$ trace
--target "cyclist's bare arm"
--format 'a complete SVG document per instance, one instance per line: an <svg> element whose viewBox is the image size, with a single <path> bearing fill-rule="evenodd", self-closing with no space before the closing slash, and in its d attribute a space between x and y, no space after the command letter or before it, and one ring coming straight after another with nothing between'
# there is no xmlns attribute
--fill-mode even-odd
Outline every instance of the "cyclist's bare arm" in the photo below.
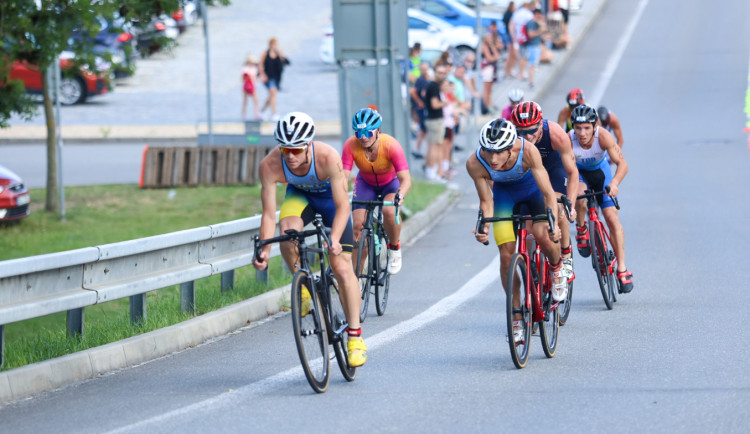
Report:
<svg viewBox="0 0 750 434"><path fill-rule="evenodd" d="M612 196L617 196L619 192L619 184L621 183L628 171L628 165L620 147L615 143L614 138L607 130L600 128L599 131L599 143L603 150L607 151L611 163L616 164L617 168L610 183L611 193Z"/></svg>
<svg viewBox="0 0 750 434"><path fill-rule="evenodd" d="M408 170L404 170L396 173L397 178L399 181L400 185L398 193L400 195L401 199L405 198L410 189L412 184L410 172Z"/></svg>
<svg viewBox="0 0 750 434"><path fill-rule="evenodd" d="M343 164L339 155L336 150L324 143L320 142L316 142L316 166L323 176L330 178L332 193L336 211L331 230L332 254L338 255L341 249L340 240L351 214L351 209L348 196L348 189L347 180L344 176Z"/></svg>
<svg viewBox="0 0 750 434"><path fill-rule="evenodd" d="M475 154L472 154L467 161L466 168L474 183L480 202L480 208L483 212L485 217L492 217L494 211L493 206L494 202L491 188L489 183L490 179L485 169L477 159ZM484 243L487 241L489 232L489 223L487 223L482 234L475 234L477 241Z"/></svg>
<svg viewBox="0 0 750 434"><path fill-rule="evenodd" d="M280 163L280 157L278 149L274 149L261 163L259 169L259 177L261 184L262 215L259 233L260 239L267 239L274 236L276 224L276 186L277 182L283 182L283 170ZM262 251L260 255L263 260L262 264L254 264L256 268L263 269L267 268L267 260L270 253L271 245L263 246ZM281 170L281 176L278 175Z"/></svg>
<svg viewBox="0 0 750 434"><path fill-rule="evenodd" d="M557 123L560 125L565 125L569 119L570 115L570 112L568 108L564 108L562 109L561 109L558 115L558 118Z"/></svg>
<svg viewBox="0 0 750 434"><path fill-rule="evenodd" d="M619 120L614 113L610 113L610 118L609 123L618 145L622 150L624 143L624 139L621 126Z"/></svg>
<svg viewBox="0 0 750 434"><path fill-rule="evenodd" d="M567 175L567 197L574 198L578 195L579 175L575 160L575 156L572 150L572 144L569 136L559 124L552 122L548 122L551 139L552 148L560 152L562 163ZM574 219L576 215L572 215L571 218ZM575 209L571 212L575 213Z"/></svg>

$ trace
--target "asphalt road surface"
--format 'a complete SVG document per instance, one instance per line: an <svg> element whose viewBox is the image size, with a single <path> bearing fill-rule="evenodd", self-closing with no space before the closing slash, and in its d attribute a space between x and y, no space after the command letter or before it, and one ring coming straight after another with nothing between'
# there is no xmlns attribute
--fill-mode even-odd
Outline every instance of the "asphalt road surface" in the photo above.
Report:
<svg viewBox="0 0 750 434"><path fill-rule="evenodd" d="M750 180L743 105L747 85L750 30L745 23L750 7L744 0L722 2L723 14L712 14L697 1L675 7L673 2L655 0L634 2L610 1L547 97L540 102L548 117L554 119L568 89L578 86L592 96L604 77L601 98L623 121L626 142L624 152L632 169L621 186L622 219L626 234L627 261L635 280L635 291L619 298L613 311L606 311L588 260L577 257L573 312L562 330L557 357L546 360L535 337L528 366L519 372L510 359L504 331L504 298L497 275L496 249L475 243L471 235L478 203L471 184L463 173L456 181L463 197L426 235L404 249L404 270L393 278L388 312L382 317L370 316L363 326L371 357L352 383L346 383L335 369L328 393L314 395L299 368L288 314L190 350L0 408L0 432L19 433L57 432L273 432L342 430L437 432L746 432L750 419L750 387L747 319L750 315L749 273L744 248L748 243L748 204L743 193ZM646 5L617 64L608 63L641 5Z"/></svg>

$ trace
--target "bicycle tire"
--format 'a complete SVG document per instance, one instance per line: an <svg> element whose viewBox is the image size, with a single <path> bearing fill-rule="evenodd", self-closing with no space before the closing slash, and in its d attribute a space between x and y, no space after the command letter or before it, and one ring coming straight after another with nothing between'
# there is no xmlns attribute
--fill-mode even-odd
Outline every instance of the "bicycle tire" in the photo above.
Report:
<svg viewBox="0 0 750 434"><path fill-rule="evenodd" d="M559 312L559 325L563 327L568 320L572 306L572 301L573 287L574 281L568 280L568 291L567 296L564 302L560 304L558 308ZM570 239L569 241L569 245L572 246Z"/></svg>
<svg viewBox="0 0 750 434"><path fill-rule="evenodd" d="M371 284L370 279L371 272L369 251L371 243L370 240L370 229L363 229L360 236L360 241L357 255L356 270L356 274L359 282L361 299L360 312L360 322L364 322L366 318L369 305L369 298ZM362 257L366 255L366 258Z"/></svg>
<svg viewBox="0 0 750 434"><path fill-rule="evenodd" d="M532 327L531 316L531 311L526 300L527 274L525 259L520 254L516 253L511 259L506 282L507 289L506 294L506 319L508 335L508 342L512 360L515 366L519 369L524 368L528 361ZM522 340L517 343L514 340L513 329L513 323L516 313L520 313L522 317L523 329ZM513 285L517 278L520 282L520 309L514 309L512 299Z"/></svg>
<svg viewBox="0 0 750 434"><path fill-rule="evenodd" d="M590 228L591 240L590 244L592 249L592 264L596 273L597 279L604 302L608 310L613 310L613 302L611 296L611 288L610 281L608 277L607 262L607 251L600 233L595 224L592 222Z"/></svg>
<svg viewBox="0 0 750 434"><path fill-rule="evenodd" d="M552 297L551 291L546 291L542 290L540 294L542 299L540 301L542 305L545 317L542 321L538 321L540 337L542 344L543 350L547 358L552 358L555 356L558 342L559 332L559 307L563 304L559 304L553 308L555 303ZM546 279L551 285L554 284L550 269L548 269L548 274ZM541 263L544 264L545 258L543 254L541 257Z"/></svg>
<svg viewBox="0 0 750 434"><path fill-rule="evenodd" d="M377 279L375 283L375 293L376 309L378 316L382 316L385 312L387 306L390 280L390 274L388 271L388 265L390 261L391 251L388 247L388 238L381 229L379 234L380 238L380 252L377 257L376 273Z"/></svg>
<svg viewBox="0 0 750 434"><path fill-rule="evenodd" d="M329 340L333 346L337 363L342 374L347 381L353 381L356 375L357 368L348 366L348 358L347 345L348 335L346 331L348 324L339 292L339 288L333 274L332 270L329 266L326 270L328 283L328 294L330 302L330 310L328 320Z"/></svg>
<svg viewBox="0 0 750 434"><path fill-rule="evenodd" d="M300 361L305 375L311 387L318 393L326 392L330 377L329 346L327 328L320 299L314 288L309 275L303 271L296 271L291 288L291 309L294 335ZM301 307L301 291L302 285L306 286L311 296L309 312L303 314Z"/></svg>

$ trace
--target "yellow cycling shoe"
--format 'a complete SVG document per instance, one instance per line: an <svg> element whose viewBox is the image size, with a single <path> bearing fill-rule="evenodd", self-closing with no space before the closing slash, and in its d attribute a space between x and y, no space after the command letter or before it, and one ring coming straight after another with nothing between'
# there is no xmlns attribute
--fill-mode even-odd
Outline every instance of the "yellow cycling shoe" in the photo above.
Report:
<svg viewBox="0 0 750 434"><path fill-rule="evenodd" d="M363 365L367 360L367 348L364 340L360 337L349 336L349 339L347 344L348 350L348 360L349 366L354 367L358 367Z"/></svg>
<svg viewBox="0 0 750 434"><path fill-rule="evenodd" d="M301 287L301 316L304 317L308 314L310 310L311 300L311 296L309 291L307 287L303 284Z"/></svg>

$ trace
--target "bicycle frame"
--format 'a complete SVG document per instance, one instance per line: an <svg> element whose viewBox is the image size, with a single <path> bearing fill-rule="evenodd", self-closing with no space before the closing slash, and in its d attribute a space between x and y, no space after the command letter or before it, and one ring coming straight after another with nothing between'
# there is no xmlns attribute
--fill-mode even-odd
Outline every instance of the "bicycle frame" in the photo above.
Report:
<svg viewBox="0 0 750 434"><path fill-rule="evenodd" d="M606 240L609 245L613 245L606 226L599 217L598 211L599 205L595 195L604 194L609 194L609 186L606 186L605 189L599 192L595 192L591 190L585 190L585 194L577 197L580 199L585 198L587 202L587 207L589 218L589 223L596 232L600 235L602 240ZM600 262L607 264L607 274L614 274L616 270L617 259L615 255L612 260L607 262L605 257L600 258ZM616 198L612 198L616 207L619 211L619 204ZM597 249L597 254L601 255L605 252L601 252ZM593 242L593 238L590 237L590 242Z"/></svg>

